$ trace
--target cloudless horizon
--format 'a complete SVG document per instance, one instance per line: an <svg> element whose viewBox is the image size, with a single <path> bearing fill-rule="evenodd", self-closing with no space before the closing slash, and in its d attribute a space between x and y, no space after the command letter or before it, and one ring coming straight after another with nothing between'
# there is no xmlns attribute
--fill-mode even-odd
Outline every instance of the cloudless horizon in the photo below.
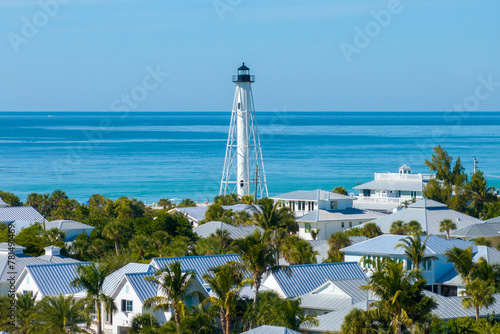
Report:
<svg viewBox="0 0 500 334"><path fill-rule="evenodd" d="M498 110L500 103L500 24L498 19L499 1L441 0L337 1L315 0L311 1L213 0L183 1L147 0L3 0L0 4L0 69L1 111L108 111L128 109L132 111L224 111L231 110L234 88L231 78L244 60L256 77L253 89L257 111L378 111L416 111L449 110L468 101L470 111ZM483 92L490 93L474 100L480 85ZM122 98L136 96L127 105ZM484 81L494 83L484 88ZM346 44L351 53L346 56Z"/></svg>

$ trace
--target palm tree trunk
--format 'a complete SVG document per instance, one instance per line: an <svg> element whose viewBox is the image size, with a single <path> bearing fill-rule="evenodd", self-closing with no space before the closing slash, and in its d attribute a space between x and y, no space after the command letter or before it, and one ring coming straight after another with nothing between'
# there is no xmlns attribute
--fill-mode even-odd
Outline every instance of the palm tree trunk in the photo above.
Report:
<svg viewBox="0 0 500 334"><path fill-rule="evenodd" d="M476 306L476 321L479 322L479 306Z"/></svg>
<svg viewBox="0 0 500 334"><path fill-rule="evenodd" d="M96 309L97 327L97 334L101 334L102 330L101 317L101 310L100 301L98 300L96 300Z"/></svg>
<svg viewBox="0 0 500 334"><path fill-rule="evenodd" d="M221 306L219 313L221 324L222 329L224 334L226 334L226 319L224 310Z"/></svg>
<svg viewBox="0 0 500 334"><path fill-rule="evenodd" d="M255 287L255 292L254 301L254 305L257 305L258 299L258 294L261 284L261 278L260 276L256 276L254 277Z"/></svg>
<svg viewBox="0 0 500 334"><path fill-rule="evenodd" d="M228 308L226 311L226 316L225 314L226 320L226 334L230 334L230 330L231 318L230 310Z"/></svg>
<svg viewBox="0 0 500 334"><path fill-rule="evenodd" d="M174 311L174 320L178 328L180 327L180 316L179 311L177 306L178 306L176 302L173 302L172 305L172 307Z"/></svg>
<svg viewBox="0 0 500 334"><path fill-rule="evenodd" d="M448 239L450 239L450 230L448 229L446 230L447 238Z"/></svg>

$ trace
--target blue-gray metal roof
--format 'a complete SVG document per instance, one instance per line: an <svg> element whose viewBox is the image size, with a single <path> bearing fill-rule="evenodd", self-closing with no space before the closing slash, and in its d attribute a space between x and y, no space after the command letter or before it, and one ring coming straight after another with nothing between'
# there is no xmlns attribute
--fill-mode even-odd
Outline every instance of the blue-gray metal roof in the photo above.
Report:
<svg viewBox="0 0 500 334"><path fill-rule="evenodd" d="M481 246L477 246L478 250L473 259L476 263L481 258L485 259L489 264L500 264L500 251L493 247Z"/></svg>
<svg viewBox="0 0 500 334"><path fill-rule="evenodd" d="M48 230L54 228L58 228L58 229L63 231L76 230L93 230L95 227L79 222L72 220L56 220L54 221L46 222L46 229Z"/></svg>
<svg viewBox="0 0 500 334"><path fill-rule="evenodd" d="M152 273L133 273L129 274L125 274L125 276L132 287L136 293L139 299L143 302L149 298L153 297L157 295L158 289L151 281L145 280L145 277L152 276Z"/></svg>
<svg viewBox="0 0 500 334"><path fill-rule="evenodd" d="M488 223L500 223L500 216L499 216L497 217L496 217L489 219L484 222Z"/></svg>
<svg viewBox="0 0 500 334"><path fill-rule="evenodd" d="M65 295L74 294L85 290L81 288L70 287L70 283L78 277L77 270L78 266L85 266L91 264L88 262L83 262L79 263L48 264L30 265L26 266L26 269L39 289L43 296L50 296L62 294Z"/></svg>
<svg viewBox="0 0 500 334"><path fill-rule="evenodd" d="M249 226L235 226L222 222L212 221L198 226L193 229L194 233L203 238L208 237L219 229L226 230L230 235L230 239L237 239L244 238L252 234L258 229L262 234L265 231L260 227L255 225Z"/></svg>
<svg viewBox="0 0 500 334"><path fill-rule="evenodd" d="M8 267L8 259L9 253L1 251L0 254L0 284L6 282L11 276L15 276L16 281L22 271L27 265L44 264L48 264L48 262L44 260L24 254L20 253L21 254L16 254L15 261L13 268Z"/></svg>
<svg viewBox="0 0 500 334"><path fill-rule="evenodd" d="M404 235L394 235L386 234L340 249L344 254L358 254L395 255L404 255L404 251L401 247L396 248L396 245L402 241L400 240L408 237ZM474 252L477 252L477 246L476 246L469 242L458 239L452 239L448 240L434 235L430 235L426 243L426 255L442 255L449 249L456 247L463 249L472 247ZM422 242L427 238L423 235Z"/></svg>
<svg viewBox="0 0 500 334"><path fill-rule="evenodd" d="M265 325L242 333L240 334L300 334L299 332L283 327Z"/></svg>
<svg viewBox="0 0 500 334"><path fill-rule="evenodd" d="M3 201L1 197L0 198L0 207L4 207L9 205Z"/></svg>
<svg viewBox="0 0 500 334"><path fill-rule="evenodd" d="M46 261L50 263L78 263L82 261L80 261L69 257L58 255L43 255L36 258Z"/></svg>
<svg viewBox="0 0 500 334"><path fill-rule="evenodd" d="M463 317L475 317L475 308L465 309L462 304L462 296L450 297L445 297L425 290L424 294L435 299L438 305L438 307L431 312L435 314L441 319L449 319ZM495 301L491 307L487 308L480 308L480 316L482 317L493 313L498 314L500 311L500 294L494 294Z"/></svg>
<svg viewBox="0 0 500 334"><path fill-rule="evenodd" d="M483 237L496 237L500 236L500 222L496 223L492 222L483 222L485 223L480 223L468 226L464 228L450 232L450 235L456 237L472 238Z"/></svg>
<svg viewBox="0 0 500 334"><path fill-rule="evenodd" d="M419 222L424 232L425 230L428 234L441 235L445 235L445 232L440 232L440 222L446 219L451 219L456 225L458 230L474 224L483 223L481 220L450 209L438 202L427 200L421 200L411 205L407 208L385 216L373 220L381 229L383 233L389 233L392 223L399 220L403 221L407 223L414 220Z"/></svg>
<svg viewBox="0 0 500 334"><path fill-rule="evenodd" d="M218 255L192 256L181 257L159 258L155 258L151 260L151 265L158 269L162 269L174 262L180 262L183 271L192 270L196 272L196 277L204 283L202 277L209 272L210 269L220 266L232 261L237 262L242 262L240 256L237 254L220 254Z"/></svg>
<svg viewBox="0 0 500 334"><path fill-rule="evenodd" d="M292 265L288 267L292 272L288 274L285 270L280 269L272 274L283 292L287 298L291 298L306 294L310 292L330 280L333 281L349 279L366 279L367 277L357 262L342 262L338 263L313 264L303 265Z"/></svg>
<svg viewBox="0 0 500 334"><path fill-rule="evenodd" d="M23 221L43 223L45 220L43 216L37 211L33 207L27 206L20 207L0 207L0 222Z"/></svg>
<svg viewBox="0 0 500 334"><path fill-rule="evenodd" d="M316 209L308 213L297 220L297 221L302 222L321 222L338 221L361 220L372 220L376 219L385 215L385 214L378 212L374 211L364 210L353 208L347 208L349 209L331 211L322 209Z"/></svg>
<svg viewBox="0 0 500 334"><path fill-rule="evenodd" d="M351 199L351 197L319 189L314 190L300 190L287 193L280 194L270 197L273 199L288 200L292 200L315 201L322 200L345 199Z"/></svg>
<svg viewBox="0 0 500 334"><path fill-rule="evenodd" d="M149 264L137 263L129 263L124 266L110 274L106 277L103 286L103 292L107 295L111 295L122 279L125 274L140 273L147 273L150 275L156 271L156 268Z"/></svg>
<svg viewBox="0 0 500 334"><path fill-rule="evenodd" d="M205 214L209 206L199 206L195 207L176 207L168 212L178 211L188 216L192 219L198 222L205 219ZM231 210L234 212L246 211L250 213L254 213L256 209L260 209L256 206L255 207L251 205L245 204L234 204L236 205L223 206L223 210Z"/></svg>

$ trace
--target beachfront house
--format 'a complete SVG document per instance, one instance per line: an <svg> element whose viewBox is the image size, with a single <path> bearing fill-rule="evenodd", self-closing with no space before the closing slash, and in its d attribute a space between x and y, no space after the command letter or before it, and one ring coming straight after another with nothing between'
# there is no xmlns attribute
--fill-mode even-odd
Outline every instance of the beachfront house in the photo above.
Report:
<svg viewBox="0 0 500 334"><path fill-rule="evenodd" d="M465 249L471 247L476 254L478 250L477 246L465 241L458 239L452 239L448 240L431 234L426 241L426 255L431 256L436 256L438 260L428 260L420 264L423 276L427 281L427 290L446 296L456 296L458 291L456 285L447 283L450 276L457 276L452 263L447 263L444 254L446 251L454 247ZM413 268L411 260L406 257L402 248L396 246L403 239L408 236L400 235L392 235L386 234L340 249L345 255L345 261L354 261L360 263L367 274L370 275L372 267L367 263L363 259L373 259L387 257L403 263L404 269L409 270ZM422 242L426 239L422 236Z"/></svg>
<svg viewBox="0 0 500 334"><path fill-rule="evenodd" d="M423 190L427 182L435 178L435 174L412 174L411 168L405 164L399 168L399 173L374 173L374 180L354 187L355 189L359 190L359 194L354 202L354 207L362 209L377 210L391 212L403 203L424 198L423 194Z"/></svg>
<svg viewBox="0 0 500 334"><path fill-rule="evenodd" d="M306 240L313 240L312 232L317 232L316 240L326 240L333 233L347 229L378 218L383 216L384 214L378 212L353 208L353 199L348 196L316 189L311 191L296 191L278 195L271 197L281 207L287 207L291 209L297 218L299 229L298 233L300 237Z"/></svg>
<svg viewBox="0 0 500 334"><path fill-rule="evenodd" d="M416 221L420 223L423 232L435 235L445 236L447 232L440 232L440 222L446 219L452 220L456 225L458 230L471 225L483 223L483 221L459 212L448 208L445 204L433 200L425 199L421 199L412 204L407 208L388 215L382 216L372 221L379 226L383 233L389 233L392 223L396 221L402 221L406 223L412 221Z"/></svg>
<svg viewBox="0 0 500 334"><path fill-rule="evenodd" d="M22 228L28 227L34 223L39 223L43 225L46 221L44 217L36 210L30 206L15 207L5 206L0 205L0 222L8 224L14 230L16 235L20 232Z"/></svg>

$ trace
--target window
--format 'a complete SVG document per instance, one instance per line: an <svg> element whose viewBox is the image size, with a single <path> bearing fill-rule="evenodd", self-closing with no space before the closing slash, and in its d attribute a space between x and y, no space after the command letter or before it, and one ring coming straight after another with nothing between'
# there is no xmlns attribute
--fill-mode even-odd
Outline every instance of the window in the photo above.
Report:
<svg viewBox="0 0 500 334"><path fill-rule="evenodd" d="M122 312L132 312L133 310L133 301L129 300L122 300L122 303L121 308Z"/></svg>
<svg viewBox="0 0 500 334"><path fill-rule="evenodd" d="M26 284L30 285L28 284L30 284L30 280L28 279L31 277L27 276L26 277Z"/></svg>
<svg viewBox="0 0 500 334"><path fill-rule="evenodd" d="M311 228L311 224L309 223L305 223L305 233L310 233Z"/></svg>
<svg viewBox="0 0 500 334"><path fill-rule="evenodd" d="M334 210L338 209L338 202L336 201L331 201L330 204L330 209Z"/></svg>
<svg viewBox="0 0 500 334"><path fill-rule="evenodd" d="M128 295L129 291L129 287L127 284L125 287L125 291Z"/></svg>
<svg viewBox="0 0 500 334"><path fill-rule="evenodd" d="M349 222L349 227L352 227L352 222Z"/></svg>
<svg viewBox="0 0 500 334"><path fill-rule="evenodd" d="M241 108L241 103L238 103L238 110L242 109Z"/></svg>
<svg viewBox="0 0 500 334"><path fill-rule="evenodd" d="M341 223L341 228L344 228L344 222Z"/></svg>
<svg viewBox="0 0 500 334"><path fill-rule="evenodd" d="M422 263L422 267L424 271L430 271L432 268L432 260L427 260Z"/></svg>
<svg viewBox="0 0 500 334"><path fill-rule="evenodd" d="M406 270L411 270L413 266L413 264L411 260L409 258L406 262Z"/></svg>
<svg viewBox="0 0 500 334"><path fill-rule="evenodd" d="M363 189L363 196L370 197L371 195L371 190L369 189Z"/></svg>

